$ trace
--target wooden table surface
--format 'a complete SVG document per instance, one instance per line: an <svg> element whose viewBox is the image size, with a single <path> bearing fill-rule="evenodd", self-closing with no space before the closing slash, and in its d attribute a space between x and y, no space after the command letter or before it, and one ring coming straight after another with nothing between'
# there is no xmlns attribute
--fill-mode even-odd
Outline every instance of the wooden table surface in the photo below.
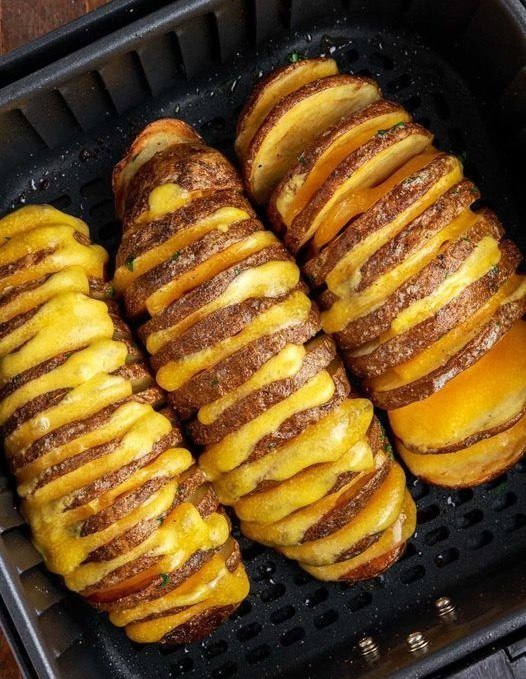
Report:
<svg viewBox="0 0 526 679"><path fill-rule="evenodd" d="M4 54L74 19L91 10L105 4L110 0L0 0L0 54ZM0 631L0 679L21 679L21 675L18 669L16 662L4 637Z"/></svg>

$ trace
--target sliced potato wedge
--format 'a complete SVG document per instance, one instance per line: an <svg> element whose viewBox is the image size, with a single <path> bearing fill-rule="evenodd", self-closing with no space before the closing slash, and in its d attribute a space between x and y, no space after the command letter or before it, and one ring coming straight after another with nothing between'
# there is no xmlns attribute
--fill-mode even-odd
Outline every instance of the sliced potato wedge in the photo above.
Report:
<svg viewBox="0 0 526 679"><path fill-rule="evenodd" d="M348 222L366 211L386 194L389 190L429 164L439 153L431 149L429 154L422 153L431 145L432 135L422 127L413 123L408 123L401 126L396 126L381 136L376 135L339 164L304 208L295 218L285 235L285 241L291 250L296 252L314 236L314 250L318 251L338 235Z"/></svg>
<svg viewBox="0 0 526 679"><path fill-rule="evenodd" d="M405 476L401 468L397 465L392 465L388 475L362 511L357 514L353 521L328 536L313 541L278 547L288 558L294 558L303 563L320 566L328 565L337 561L339 556L345 553L364 539L388 528L397 518L401 510L405 492ZM244 526L244 533L251 538L252 526L248 532ZM287 535L283 535L283 543L288 544Z"/></svg>
<svg viewBox="0 0 526 679"><path fill-rule="evenodd" d="M379 100L338 122L314 140L312 144L301 154L299 162L291 168L274 191L269 202L268 214L272 225L280 231L282 226L288 228L295 217L306 205L314 194L327 179L341 161L366 142L380 130L388 129L399 123L410 121L410 116L401 106L385 100Z"/></svg>
<svg viewBox="0 0 526 679"><path fill-rule="evenodd" d="M377 576L385 570L398 558L406 543L413 533L416 526L416 505L406 489L401 511L396 521L382 533L379 539L368 548L354 557L323 566L314 566L300 562L302 567L315 578L326 581L342 580L349 581L358 581Z"/></svg>
<svg viewBox="0 0 526 679"><path fill-rule="evenodd" d="M347 75L335 75L321 78L305 85L282 99L269 113L253 137L245 156L243 168L247 188L253 199L258 203L265 203L269 198L272 191L292 165L296 164L298 156L318 135L340 119L378 99L380 95L378 85L369 79Z"/></svg>
<svg viewBox="0 0 526 679"><path fill-rule="evenodd" d="M253 137L272 108L288 95L313 81L324 77L338 74L338 67L335 61L329 58L318 58L316 59L305 59L277 69L258 83L242 110L237 124L235 148L240 159L244 159L249 145Z"/></svg>

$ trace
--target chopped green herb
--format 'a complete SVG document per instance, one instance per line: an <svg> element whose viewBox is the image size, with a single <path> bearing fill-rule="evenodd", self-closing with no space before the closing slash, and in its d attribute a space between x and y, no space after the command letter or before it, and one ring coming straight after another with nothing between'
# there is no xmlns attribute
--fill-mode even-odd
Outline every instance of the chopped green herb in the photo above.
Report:
<svg viewBox="0 0 526 679"><path fill-rule="evenodd" d="M169 575L165 573L161 573L161 581L158 586L159 588L163 588L167 586L169 584L170 580L170 579Z"/></svg>
<svg viewBox="0 0 526 679"><path fill-rule="evenodd" d="M306 160L304 156L304 153L301 153L298 157L298 163L302 164L303 166L306 162Z"/></svg>
<svg viewBox="0 0 526 679"><path fill-rule="evenodd" d="M219 379L216 377L211 380L211 385L215 387L219 385Z"/></svg>
<svg viewBox="0 0 526 679"><path fill-rule="evenodd" d="M464 165L467 159L467 155L465 151L463 151L457 155L460 161L461 161Z"/></svg>
<svg viewBox="0 0 526 679"><path fill-rule="evenodd" d="M490 268L490 273L495 276L498 275L500 269L498 264L495 265Z"/></svg>
<svg viewBox="0 0 526 679"><path fill-rule="evenodd" d="M178 261L181 256L181 252L180 251L176 251L171 257L172 261Z"/></svg>
<svg viewBox="0 0 526 679"><path fill-rule="evenodd" d="M267 449L272 450L270 449L275 449L277 447L277 443L275 442L269 442L267 446Z"/></svg>
<svg viewBox="0 0 526 679"><path fill-rule="evenodd" d="M465 236L464 235L461 239L461 241L469 243L471 242L469 237Z"/></svg>
<svg viewBox="0 0 526 679"><path fill-rule="evenodd" d="M115 298L116 292L114 286L109 286L108 290L107 288L107 294L106 292L107 297L114 298Z"/></svg>
<svg viewBox="0 0 526 679"><path fill-rule="evenodd" d="M291 63L296 63L300 61L304 58L302 54L299 52L293 51L287 56L287 60Z"/></svg>
<svg viewBox="0 0 526 679"><path fill-rule="evenodd" d="M235 276L237 276L241 274L243 270L242 267L236 267L235 266L234 271Z"/></svg>
<svg viewBox="0 0 526 679"><path fill-rule="evenodd" d="M478 196L480 194L479 190L476 186L472 186L470 189L470 192L474 195Z"/></svg>
<svg viewBox="0 0 526 679"><path fill-rule="evenodd" d="M394 455L392 446L388 440L387 441L387 437L384 442L384 447L385 451L388 455L391 460L394 460Z"/></svg>
<svg viewBox="0 0 526 679"><path fill-rule="evenodd" d="M133 256L129 256L125 261L125 265L128 270L133 271L134 267L135 258Z"/></svg>
<svg viewBox="0 0 526 679"><path fill-rule="evenodd" d="M381 129L376 132L376 136L382 137L387 135L388 133L397 129L405 128L406 124L406 123L402 121L395 124L389 128L387 129Z"/></svg>

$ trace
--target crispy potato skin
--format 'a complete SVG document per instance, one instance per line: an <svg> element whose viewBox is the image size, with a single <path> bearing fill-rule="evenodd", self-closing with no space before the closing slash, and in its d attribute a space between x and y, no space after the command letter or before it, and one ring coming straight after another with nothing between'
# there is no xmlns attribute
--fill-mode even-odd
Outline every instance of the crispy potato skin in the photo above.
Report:
<svg viewBox="0 0 526 679"><path fill-rule="evenodd" d="M308 297L299 269L283 245L256 220L242 195L240 183L223 170L226 160L218 160L215 181L208 160L217 153L190 141L157 149L155 128L145 128L136 144L148 158L132 177L132 157L118 167L115 185L121 185L120 176L130 177L121 197L124 208L124 238L118 257L124 302L130 316L144 316L139 335L150 352L158 383L168 389L168 399L185 422L188 435L202 450L199 467L215 488L220 501L238 510L244 532L261 534L260 541L279 550L293 544L304 550L320 550L321 561L335 564L367 552L398 519L405 491L403 472L386 454L387 442L367 400L354 397L332 338L320 334L320 313ZM147 208L165 183L172 187L161 212L149 218ZM395 559L391 543L384 559L376 559L366 572L370 577ZM141 266L126 274L126 261L140 251ZM218 217L234 208L245 210L246 216L239 220ZM178 237L183 246L173 256L168 242ZM173 291L160 305L152 303L165 288ZM220 608L199 622L203 626L223 613ZM402 550L410 532L399 537L397 555ZM369 507L373 501L382 509L383 520ZM249 117L257 105L259 93L244 114ZM179 203L181 181L186 181L184 201ZM198 165L195 160L197 153L208 162ZM281 72L298 75L296 67ZM338 77L337 83L347 83L350 79ZM323 60L320 68L332 67Z"/></svg>
<svg viewBox="0 0 526 679"><path fill-rule="evenodd" d="M516 273L522 257L515 245L505 238L504 230L497 217L487 209L476 209L479 190L464 176L458 159L431 147L431 134L405 117L397 105L380 99L336 122L329 130L320 126L317 137L300 150L299 162L283 174L267 205L270 223L299 261L321 307L322 329L332 333L350 371L361 379L365 391L377 406L393 411L429 399L488 355L498 355L499 343L516 330L526 309L526 278ZM451 486L475 485L510 467L522 452L515 448L513 456L503 454L487 468L480 456L473 455L472 449L515 428L526 408L526 397L519 386L510 387L496 411L499 415L498 426L481 425L486 413L458 410L458 432L437 446L430 443L416 448L410 444L410 420L396 421L401 453L412 472L436 483ZM269 138L283 113L283 100L255 134L261 145ZM420 135L427 140L399 159L385 153ZM388 113L399 116L399 122L384 130L375 121ZM434 417L431 407L414 411L430 426ZM246 156L241 156L246 184L250 185L251 170ZM518 344L509 353L511 362L518 365L521 350ZM461 460L473 459L475 467L467 473ZM448 470L440 467L458 456ZM503 408L509 408L509 418L500 416ZM429 454L429 464L419 457ZM268 77L275 82L278 71ZM481 387L488 379L481 374Z"/></svg>
<svg viewBox="0 0 526 679"><path fill-rule="evenodd" d="M86 597L91 604L109 612L112 620L138 642L191 642L208 634L238 606L249 589L236 542L230 538L229 522L212 489L184 446L174 412L165 405L166 395L154 382L104 277L107 255L99 246L91 245L85 225L47 206L29 206L0 220L0 241L10 264L1 271L0 285L8 284L7 294L0 295L2 317L0 357L3 377L0 387L1 426L10 466L16 478L23 511L32 530L33 538L49 569L63 577L67 586ZM25 253L29 239L38 257L33 257L35 268L27 270ZM193 590L201 599L200 605L186 603ZM192 137L189 127L175 126ZM178 608L174 616L168 614L169 608Z"/></svg>

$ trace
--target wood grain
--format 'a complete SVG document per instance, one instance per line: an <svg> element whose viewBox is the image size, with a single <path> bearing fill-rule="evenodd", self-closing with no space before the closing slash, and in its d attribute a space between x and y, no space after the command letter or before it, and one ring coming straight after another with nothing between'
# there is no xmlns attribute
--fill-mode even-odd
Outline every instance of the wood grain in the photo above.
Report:
<svg viewBox="0 0 526 679"><path fill-rule="evenodd" d="M76 18L89 11L106 4L109 0L0 0L0 55L12 50ZM0 631L0 679L23 679L15 659L3 634Z"/></svg>
<svg viewBox="0 0 526 679"><path fill-rule="evenodd" d="M22 677L10 648L3 634L0 631L0 677L3 679L22 679Z"/></svg>
<svg viewBox="0 0 526 679"><path fill-rule="evenodd" d="M106 4L109 0L0 0L0 53L3 54L32 40L72 20L89 11Z"/></svg>

